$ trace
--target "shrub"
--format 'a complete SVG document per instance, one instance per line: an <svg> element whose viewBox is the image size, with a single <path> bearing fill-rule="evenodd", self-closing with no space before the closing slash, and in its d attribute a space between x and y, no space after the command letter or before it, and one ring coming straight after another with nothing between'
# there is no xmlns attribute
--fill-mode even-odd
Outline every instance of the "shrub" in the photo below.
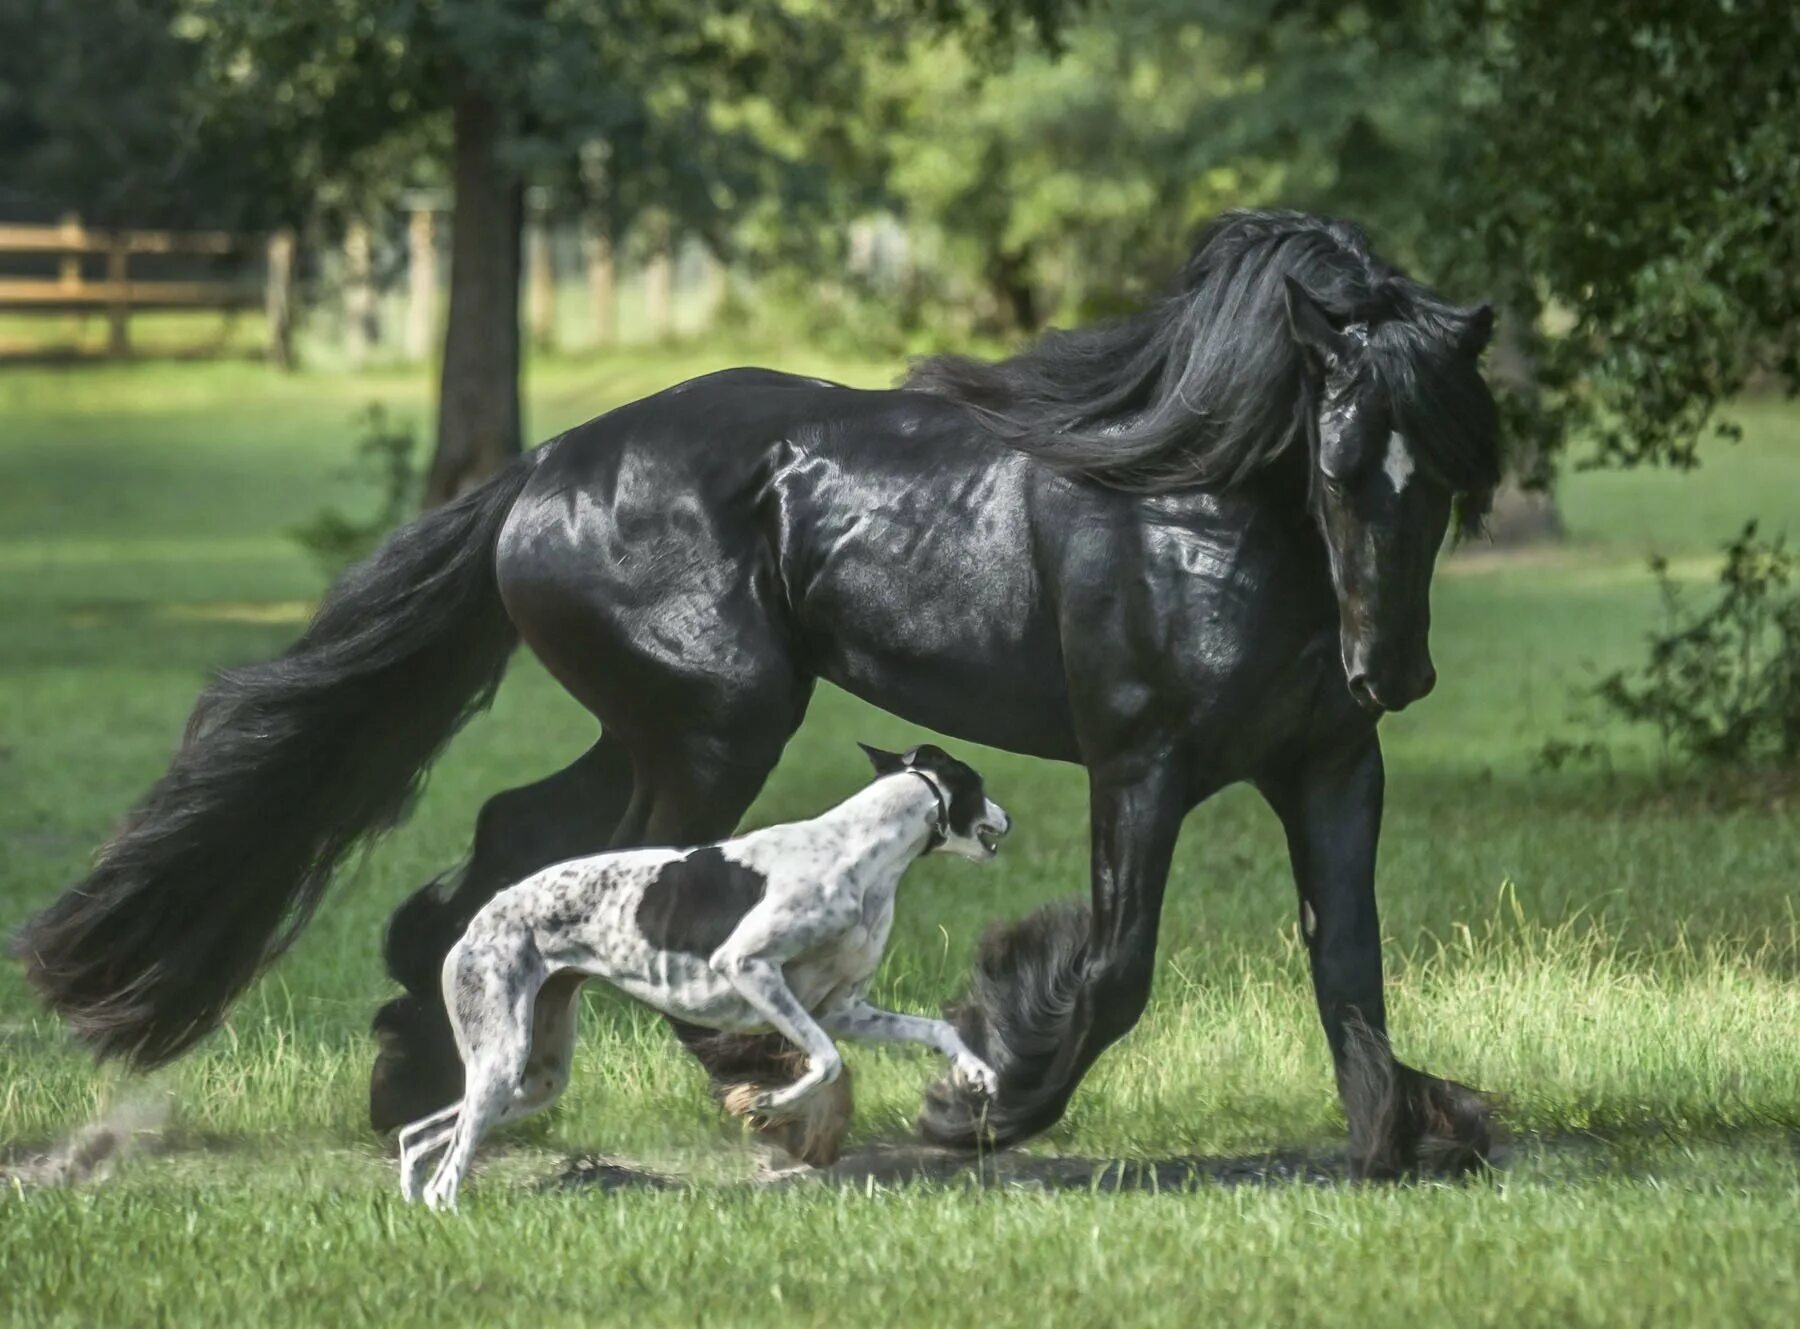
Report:
<svg viewBox="0 0 1800 1329"><path fill-rule="evenodd" d="M346 476L376 491L376 505L370 516L359 520L334 505L324 508L288 532L330 581L372 552L386 534L416 512L421 482L415 462L418 444L413 425L391 422L383 405L374 402L361 414L362 434Z"/></svg>
<svg viewBox="0 0 1800 1329"><path fill-rule="evenodd" d="M1719 577L1720 593L1710 607L1694 609L1660 557L1650 562L1661 593L1663 623L1649 638L1649 657L1641 666L1605 675L1589 692L1604 712L1656 729L1666 761L1674 755L1712 766L1749 766L1771 762L1789 767L1800 760L1800 553L1789 548L1784 537L1762 539L1753 520L1724 548L1725 562ZM1565 757L1588 745L1561 744Z"/></svg>

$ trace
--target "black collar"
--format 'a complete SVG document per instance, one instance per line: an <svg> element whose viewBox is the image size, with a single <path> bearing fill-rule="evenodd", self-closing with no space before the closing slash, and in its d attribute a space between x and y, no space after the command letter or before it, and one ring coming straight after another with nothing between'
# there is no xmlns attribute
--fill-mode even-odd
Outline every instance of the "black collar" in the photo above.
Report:
<svg viewBox="0 0 1800 1329"><path fill-rule="evenodd" d="M923 781L931 791L936 805L936 809L932 825L932 835L923 853L930 853L944 843L947 838L947 810L942 794L934 780L918 769L907 768L902 773L914 776Z"/></svg>

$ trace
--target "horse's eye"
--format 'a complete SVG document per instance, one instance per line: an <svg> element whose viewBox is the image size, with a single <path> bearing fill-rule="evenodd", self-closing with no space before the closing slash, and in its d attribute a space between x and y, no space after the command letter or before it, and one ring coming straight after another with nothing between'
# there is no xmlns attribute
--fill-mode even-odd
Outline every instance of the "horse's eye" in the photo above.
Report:
<svg viewBox="0 0 1800 1329"><path fill-rule="evenodd" d="M1323 480L1324 487L1333 497L1342 498L1345 493L1345 486L1342 480L1327 474Z"/></svg>

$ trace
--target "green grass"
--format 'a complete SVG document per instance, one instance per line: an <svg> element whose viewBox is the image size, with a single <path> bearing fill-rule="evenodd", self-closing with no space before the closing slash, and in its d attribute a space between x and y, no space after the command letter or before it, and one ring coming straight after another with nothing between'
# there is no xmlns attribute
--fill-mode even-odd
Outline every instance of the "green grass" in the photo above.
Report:
<svg viewBox="0 0 1800 1329"><path fill-rule="evenodd" d="M121 1104L155 1103L165 1128L106 1182L0 1196L0 1323L636 1323L1341 1324L1427 1317L1473 1323L1792 1323L1799 1316L1800 1139L1800 825L1783 799L1710 800L1652 783L1653 750L1640 736L1611 733L1620 777L1534 774L1533 753L1566 725L1568 687L1637 655L1656 600L1643 557L1654 548L1696 579L1744 517L1800 532L1800 412L1750 402L1742 445L1714 449L1699 475L1576 475L1565 488L1570 544L1520 558L1455 560L1434 595L1439 692L1385 727L1391 779L1381 878L1393 1024L1403 1057L1507 1094L1515 1159L1497 1182L1392 1189L1196 1184L1153 1194L967 1190L958 1186L751 1188L754 1151L707 1106L699 1073L645 1014L599 993L590 999L574 1086L556 1116L512 1133L449 1220L406 1209L363 1119L369 1011L388 992L376 954L382 919L404 893L457 857L484 796L558 767L589 741L585 717L527 660L448 754L412 822L345 872L309 934L195 1057L144 1082L92 1068L34 1008L12 967L0 972L0 1146L53 1140ZM0 928L10 929L74 878L109 825L163 765L207 669L272 653L292 635L318 578L282 531L342 492L357 410L371 399L423 422L429 385L418 372L280 377L243 362L0 370ZM1340 1148L1342 1127L1308 993L1279 831L1254 796L1233 790L1193 816L1171 882L1157 992L1143 1026L1106 1058L1038 1154L1136 1160ZM927 861L910 880L879 998L928 1010L955 993L980 928L1086 886L1081 773L981 751L974 757L1021 827L994 867ZM763 362L882 383L893 366L832 363L799 347L737 345L558 359L529 373L531 433L540 436L665 383L724 363ZM817 809L863 778L851 737L899 742L908 728L827 690L751 818L764 822ZM904 1137L930 1066L919 1056L855 1050L858 1145ZM539 1192L570 1156L594 1150L698 1179L686 1191Z"/></svg>

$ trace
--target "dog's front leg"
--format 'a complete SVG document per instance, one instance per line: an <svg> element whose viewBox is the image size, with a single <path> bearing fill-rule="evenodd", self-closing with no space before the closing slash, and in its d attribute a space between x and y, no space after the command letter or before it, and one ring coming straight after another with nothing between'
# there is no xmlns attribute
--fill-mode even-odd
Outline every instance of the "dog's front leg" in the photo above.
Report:
<svg viewBox="0 0 1800 1329"><path fill-rule="evenodd" d="M779 1090L756 1091L747 1089L727 1097L725 1105L729 1111L748 1116L780 1117L810 1095L839 1078L844 1064L834 1042L788 988L779 963L768 958L735 952L729 942L711 958L712 967L726 979L746 1002L766 1018L771 1026L808 1055L808 1069L801 1077Z"/></svg>
<svg viewBox="0 0 1800 1329"><path fill-rule="evenodd" d="M951 1060L954 1074L969 1086L987 1095L997 1091L997 1075L985 1062L968 1048L954 1027L946 1021L892 1012L879 1008L858 997L832 1008L820 1017L828 1030L834 1034L863 1041L902 1042L920 1044L934 1049Z"/></svg>

